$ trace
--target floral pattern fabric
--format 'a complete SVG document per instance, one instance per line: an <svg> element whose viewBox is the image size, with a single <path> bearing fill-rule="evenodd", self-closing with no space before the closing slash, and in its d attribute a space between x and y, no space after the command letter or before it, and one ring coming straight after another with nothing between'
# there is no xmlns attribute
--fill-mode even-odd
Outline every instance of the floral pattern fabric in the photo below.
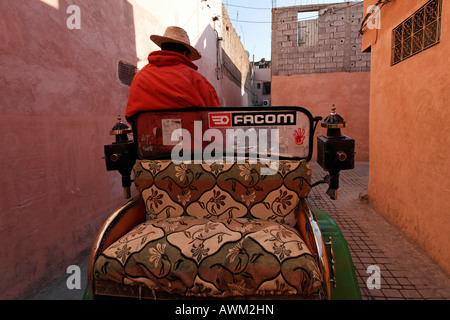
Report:
<svg viewBox="0 0 450 320"><path fill-rule="evenodd" d="M154 292L189 297L227 298L253 296L286 296L308 298L321 298L323 291L321 274L315 259L296 229L299 200L309 195L311 180L311 169L306 161L279 161L277 173L263 176L260 171L268 166L264 164L238 163L187 163L176 164L169 160L138 160L134 167L134 179L137 190L141 192L146 207L147 221L137 226L101 253L95 263L94 270L97 294L109 294L122 286L145 288Z"/></svg>
<svg viewBox="0 0 450 320"><path fill-rule="evenodd" d="M238 219L224 220L209 220L180 217L179 218L159 219L144 222L113 244L99 256L95 265L95 276L97 281L109 281L123 285L146 287L151 290L189 297L204 297L227 298L258 295L295 296L306 298L318 298L322 296L322 279L314 258L296 230L286 225L259 220Z"/></svg>
<svg viewBox="0 0 450 320"><path fill-rule="evenodd" d="M240 164L215 163L209 164L182 163L178 165L169 160L152 161L148 160L138 160L134 166L135 184L145 200L148 219L154 219L187 216L199 218L213 219L253 218L282 223L292 226L296 226L296 211L300 198L305 198L310 191L311 177L311 169L306 161L302 160L294 161L279 161L278 172L272 175L261 175L261 169L269 167L263 163L251 164L247 162Z"/></svg>

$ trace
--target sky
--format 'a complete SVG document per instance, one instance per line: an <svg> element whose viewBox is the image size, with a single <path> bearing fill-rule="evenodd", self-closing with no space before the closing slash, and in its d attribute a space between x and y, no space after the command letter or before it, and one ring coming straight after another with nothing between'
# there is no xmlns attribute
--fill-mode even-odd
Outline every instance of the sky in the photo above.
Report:
<svg viewBox="0 0 450 320"><path fill-rule="evenodd" d="M267 60L271 60L271 15L272 3L275 2L277 7L284 7L298 5L323 4L330 3L337 3L350 2L347 0L278 0L274 1L270 0L222 0L227 10L233 26L238 34L245 49L249 54L250 61L253 61L253 55L255 55L255 61L260 61L263 57Z"/></svg>

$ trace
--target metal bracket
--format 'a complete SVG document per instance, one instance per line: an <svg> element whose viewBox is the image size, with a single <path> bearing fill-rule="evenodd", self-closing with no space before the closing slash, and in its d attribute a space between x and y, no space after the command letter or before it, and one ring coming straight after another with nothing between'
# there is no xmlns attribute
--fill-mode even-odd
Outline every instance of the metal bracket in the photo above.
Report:
<svg viewBox="0 0 450 320"><path fill-rule="evenodd" d="M329 242L325 242L325 243L326 246L330 246L331 265L330 274L330 282L333 283L333 287L336 288L337 285L336 285L335 268L334 252L333 249L332 237L329 237Z"/></svg>

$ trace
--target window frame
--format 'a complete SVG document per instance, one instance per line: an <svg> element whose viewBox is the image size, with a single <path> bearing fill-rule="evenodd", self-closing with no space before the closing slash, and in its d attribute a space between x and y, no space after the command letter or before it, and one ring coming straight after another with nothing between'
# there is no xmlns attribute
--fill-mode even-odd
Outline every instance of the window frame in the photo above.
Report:
<svg viewBox="0 0 450 320"><path fill-rule="evenodd" d="M442 5L442 0L430 0L410 16L392 30L391 61L391 66L396 65L440 43L441 37ZM430 13L434 13L434 17L431 17ZM432 12L433 7L437 8Z"/></svg>

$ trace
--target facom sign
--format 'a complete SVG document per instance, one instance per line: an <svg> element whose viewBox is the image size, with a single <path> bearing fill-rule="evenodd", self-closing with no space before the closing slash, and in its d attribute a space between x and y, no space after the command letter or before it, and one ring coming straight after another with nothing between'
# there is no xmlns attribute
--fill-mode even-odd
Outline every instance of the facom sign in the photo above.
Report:
<svg viewBox="0 0 450 320"><path fill-rule="evenodd" d="M286 111L288 112L262 112L230 113L209 113L209 125L211 128L230 127L240 127L247 126L251 127L264 126L276 126L280 125L295 126L296 124L296 112L292 111L292 112Z"/></svg>

